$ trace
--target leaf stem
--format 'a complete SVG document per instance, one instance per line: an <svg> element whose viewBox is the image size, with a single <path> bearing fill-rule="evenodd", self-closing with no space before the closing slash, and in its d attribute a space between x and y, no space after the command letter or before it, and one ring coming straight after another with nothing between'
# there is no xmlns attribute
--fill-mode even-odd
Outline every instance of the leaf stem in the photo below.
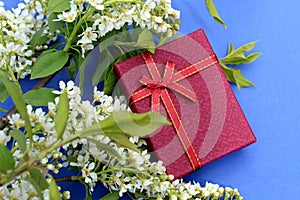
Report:
<svg viewBox="0 0 300 200"><path fill-rule="evenodd" d="M81 26L85 21L85 20L97 9L93 7L89 7L86 12L80 20L76 24L69 38L67 38L67 42L63 50L67 52L70 48L73 42L78 31L81 27Z"/></svg>

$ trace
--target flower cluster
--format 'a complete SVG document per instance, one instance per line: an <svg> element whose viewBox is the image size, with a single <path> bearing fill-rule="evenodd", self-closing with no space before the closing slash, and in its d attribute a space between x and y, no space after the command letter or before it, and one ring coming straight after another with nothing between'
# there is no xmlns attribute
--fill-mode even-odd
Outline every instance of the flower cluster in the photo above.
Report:
<svg viewBox="0 0 300 200"><path fill-rule="evenodd" d="M57 39L49 31L49 27L47 29L46 10L41 3L46 1L34 0L25 0L24 3L19 3L17 8L10 10L5 10L3 1L0 1L0 64L0 69L9 70L12 74L16 72L17 78L23 78L32 72L30 66L32 66L37 57L34 51L46 50L50 41ZM33 37L40 30L39 37L41 38L36 38L36 41L32 41Z"/></svg>
<svg viewBox="0 0 300 200"><path fill-rule="evenodd" d="M169 36L172 36L179 28L179 12L171 7L171 1L167 0L145 0L122 1L112 0L108 1L98 0L99 1L91 0L71 0L71 9L63 12L56 17L59 17L53 21L63 21L67 23L71 23L76 21L87 13L93 15L86 18L92 24L85 28L79 36L79 39L76 44L81 46L83 57L85 52L94 48L93 42L104 36L109 32L113 30L120 30L125 24L125 26L134 24L137 27L151 29L159 33L164 33Z"/></svg>
<svg viewBox="0 0 300 200"><path fill-rule="evenodd" d="M19 200L38 200L40 199L33 185L30 184L29 185L27 181L20 179L19 179L8 185L2 186L0 192L0 199L5 199L14 200L18 199ZM63 191L61 195L61 199L66 200L71 198L69 190L64 192ZM45 189L42 193L43 198L46 200L50 200L49 189Z"/></svg>
<svg viewBox="0 0 300 200"><path fill-rule="evenodd" d="M198 183L187 183L180 179L173 181L174 177L166 174L166 170L161 161L150 161L151 154L144 148L146 144L145 141L137 137L130 137L129 140L136 148L145 149L140 153L135 151L118 145L107 136L100 134L92 137L82 138L79 137L62 146L53 150L45 156L41 157L34 165L36 169L50 172L57 174L62 167L68 167L77 168L81 174L73 179L78 180L88 186L92 193L97 182L102 182L109 190L118 191L119 197L128 192L135 194L138 198L173 199L218 199L225 194L225 198L238 199L242 199L236 189L218 187L218 185L208 183L203 187ZM108 96L95 88L94 93L94 100L92 103L88 101L82 101L80 94L80 90L71 80L68 83L60 82L60 90L52 92L56 94L60 95L66 92L69 100L69 108L68 119L62 141L67 140L86 128L97 122L106 119L113 111L124 110L129 110L124 97L114 97ZM31 105L27 106L27 111L29 115L34 134L33 139L33 144L34 148L29 149L29 157L32 158L39 155L43 150L53 146L57 140L54 119L60 99L58 95L54 102L49 103L47 113L40 108L34 109ZM0 196L4 199L37 199L38 195L31 183L27 181L28 173L22 173L17 180L0 187ZM21 130L24 126L24 121L19 114L14 114L9 120L11 130ZM23 152L18 148L14 150L13 155L17 162L24 157ZM10 130L6 129L1 132L1 139L0 143L10 141L10 136L6 133ZM64 199L70 199L70 193L66 191L61 194ZM45 199L49 199L49 190L46 189L42 192ZM113 148L117 155L106 149Z"/></svg>
<svg viewBox="0 0 300 200"><path fill-rule="evenodd" d="M56 41L59 33L68 41L72 44L67 44L68 48L72 45L72 49L80 48L83 58L86 54L86 52L92 50L102 37L113 30L119 30L123 27L134 24L134 28L138 27L152 29L159 33L164 33L171 37L179 28L179 11L172 8L170 0L134 0L130 1L106 0L70 0L70 9L57 14L57 18L52 21L60 21L64 23L62 30L58 29L53 33L49 30L48 21L50 15L45 7L48 3L48 0L24 0L24 3L19 3L17 8L10 10L5 10L3 1L0 1L0 34L1 38L0 43L0 68L9 71L12 78L15 72L17 79L22 78L31 73L31 69L39 54L48 49L51 41ZM72 36L68 27L73 25L81 28L73 30L78 39L73 43L74 35Z"/></svg>

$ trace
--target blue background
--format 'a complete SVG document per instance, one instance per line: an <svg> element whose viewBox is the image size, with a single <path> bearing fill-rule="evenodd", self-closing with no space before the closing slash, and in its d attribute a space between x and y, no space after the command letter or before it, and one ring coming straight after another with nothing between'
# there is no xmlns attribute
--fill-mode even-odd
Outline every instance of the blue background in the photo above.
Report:
<svg viewBox="0 0 300 200"><path fill-rule="evenodd" d="M205 8L204 0L173 0L173 6L181 11L181 33L187 34L200 28L204 28L209 39L215 51L219 58L225 56L228 42L232 43L236 47L252 41L260 41L254 50L264 53L258 60L251 64L240 66L246 77L254 83L255 87L238 90L233 84L232 88L258 140L255 144L218 160L189 175L184 179L199 181L203 184L208 181L225 186L237 187L246 200L261 199L297 199L300 195L300 159L299 155L300 137L300 77L300 50L299 46L300 26L300 1L292 0L275 0L271 1L267 0L215 0L216 7L227 25L227 30L212 20ZM84 191L82 187L75 183L66 183L61 186L72 191L73 199L83 199ZM54 87L59 79L66 79L65 74L61 73L49 84ZM5 0L7 7L16 5L19 1ZM106 191L98 185L96 197ZM6 102L0 106L11 107L11 102Z"/></svg>

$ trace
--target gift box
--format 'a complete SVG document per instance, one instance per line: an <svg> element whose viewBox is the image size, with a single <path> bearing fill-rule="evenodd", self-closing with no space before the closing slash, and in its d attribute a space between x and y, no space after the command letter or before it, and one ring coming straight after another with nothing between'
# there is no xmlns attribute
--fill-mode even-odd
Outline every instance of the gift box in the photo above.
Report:
<svg viewBox="0 0 300 200"><path fill-rule="evenodd" d="M151 110L165 115L173 125L163 127L146 138L150 150L158 159L162 161L167 170L167 173L172 174L177 178L184 176L206 164L215 160L232 152L242 148L256 141L255 137L237 101L214 53L205 35L204 31L201 29L157 48L154 54L147 52L115 64L114 71L116 78L124 93L130 100L130 106L133 112L139 113L143 113Z"/></svg>

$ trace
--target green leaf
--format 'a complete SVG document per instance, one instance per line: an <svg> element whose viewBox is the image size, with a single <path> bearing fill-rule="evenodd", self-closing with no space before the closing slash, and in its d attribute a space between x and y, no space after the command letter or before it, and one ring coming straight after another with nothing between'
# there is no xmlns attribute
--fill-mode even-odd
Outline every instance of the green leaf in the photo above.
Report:
<svg viewBox="0 0 300 200"><path fill-rule="evenodd" d="M230 54L234 49L233 45L231 44L233 43L229 43L228 46L228 50L227 54Z"/></svg>
<svg viewBox="0 0 300 200"><path fill-rule="evenodd" d="M71 80L72 79L75 79L82 63L84 62L84 58L83 60L82 55L76 52L77 53L72 54L73 58L71 61L70 65L66 68L69 76Z"/></svg>
<svg viewBox="0 0 300 200"><path fill-rule="evenodd" d="M227 58L237 57L241 57L243 55L247 52L253 49L257 43L258 42L252 42L248 43L230 52L226 57Z"/></svg>
<svg viewBox="0 0 300 200"><path fill-rule="evenodd" d="M0 144L0 171L5 171L13 169L15 165L15 161L12 155L12 154L4 144Z"/></svg>
<svg viewBox="0 0 300 200"><path fill-rule="evenodd" d="M221 64L223 70L228 80L229 81L236 84L239 89L242 87L246 87L253 86L255 85L250 81L245 78L241 72L241 70L230 68L223 64Z"/></svg>
<svg viewBox="0 0 300 200"><path fill-rule="evenodd" d="M24 133L17 129L18 130L11 130L9 133L19 145L20 146L20 150L23 152L27 151L26 150L26 139Z"/></svg>
<svg viewBox="0 0 300 200"><path fill-rule="evenodd" d="M79 134L81 138L89 137L101 134L107 135L109 137L117 143L125 147L129 148L133 150L138 151L135 145L131 143L126 135L133 136L138 136L142 137L151 134L161 126L164 125L170 125L170 122L167 121L165 117L157 113L153 112L149 112L141 114L136 114L131 112L125 111L118 111L112 113L109 117L100 122L82 130Z"/></svg>
<svg viewBox="0 0 300 200"><path fill-rule="evenodd" d="M108 133L104 134L106 135L112 139L115 143L119 145L132 150L138 152L140 152L140 150L131 142L129 140L128 136L127 136L123 134Z"/></svg>
<svg viewBox="0 0 300 200"><path fill-rule="evenodd" d="M49 183L47 181L45 177L41 172L40 170L33 168L29 171L30 173L30 175L33 180L38 184L41 190L44 190L48 188L49 187Z"/></svg>
<svg viewBox="0 0 300 200"><path fill-rule="evenodd" d="M248 55L246 59L246 63L250 63L254 61L260 56L263 54L259 52L256 53L253 53Z"/></svg>
<svg viewBox="0 0 300 200"><path fill-rule="evenodd" d="M134 151L139 152L139 150L134 144L130 142L127 136L122 133L108 133L104 130L101 128L99 124L95 124L91 126L87 128L86 128L79 133L81 138L85 138L90 139L89 137L96 136L94 135L104 134L117 143L117 144L126 148L132 149Z"/></svg>
<svg viewBox="0 0 300 200"><path fill-rule="evenodd" d="M58 30L63 31L64 28L63 27L64 22L62 21L54 21L52 20L57 19L57 15L59 14L55 13L51 13L48 18L48 26L51 33L55 33L57 29Z"/></svg>
<svg viewBox="0 0 300 200"><path fill-rule="evenodd" d="M13 83L8 79L6 74L0 71L0 79L5 86L8 92L12 98L19 113L22 118L24 119L25 123L25 128L30 138L32 137L32 130L31 123L29 119L25 102L23 98L23 94L21 93L19 88Z"/></svg>
<svg viewBox="0 0 300 200"><path fill-rule="evenodd" d="M29 43L31 47L32 50L34 50L35 46L39 44L39 39L40 39L43 32L45 28L46 27L43 27L39 29L33 36L30 42Z"/></svg>
<svg viewBox="0 0 300 200"><path fill-rule="evenodd" d="M110 95L111 95L114 89L115 85L117 81L115 77L113 72L113 68L112 67L109 71L108 70L104 79L104 88L103 90L105 94Z"/></svg>
<svg viewBox="0 0 300 200"><path fill-rule="evenodd" d="M97 144L95 145L99 148L97 149L102 149L106 151L112 155L119 159L121 159L121 157L119 153L113 148L110 145L99 142L99 141L88 137L87 140L95 144Z"/></svg>
<svg viewBox="0 0 300 200"><path fill-rule="evenodd" d="M51 92L55 89L49 88L39 88L41 89L31 90L24 94L24 99L26 103L35 106L47 106L48 104L48 102L54 102L55 97L57 97L58 96L52 93L54 92Z"/></svg>
<svg viewBox="0 0 300 200"><path fill-rule="evenodd" d="M92 84L95 85L101 81L103 81L106 70L108 70L109 66L111 66L113 62L114 64L115 59L107 49L100 53L98 61L97 67L94 74L92 78Z"/></svg>
<svg viewBox="0 0 300 200"><path fill-rule="evenodd" d="M139 34L136 46L138 47L145 48L152 53L154 53L155 52L156 44L155 44L153 36L150 30L146 29L142 29L144 30Z"/></svg>
<svg viewBox="0 0 300 200"><path fill-rule="evenodd" d="M38 44L36 45L40 45L39 46L46 43L48 41L52 38L53 38L53 36L49 36L43 35L45 36L41 36L38 41Z"/></svg>
<svg viewBox="0 0 300 200"><path fill-rule="evenodd" d="M71 8L70 5L70 1L66 0L49 0L48 3L48 10L50 13L55 12L62 12L70 9Z"/></svg>
<svg viewBox="0 0 300 200"><path fill-rule="evenodd" d="M89 187L85 184L84 183L85 189L85 191L86 195L84 200L93 200L92 197L92 196L89 191Z"/></svg>
<svg viewBox="0 0 300 200"><path fill-rule="evenodd" d="M219 15L219 14L212 0L205 0L206 6L210 14L214 19L216 21L224 26L225 29L226 27L226 25Z"/></svg>
<svg viewBox="0 0 300 200"><path fill-rule="evenodd" d="M117 191L113 191L111 192L100 199L98 200L118 200L119 198L119 192Z"/></svg>
<svg viewBox="0 0 300 200"><path fill-rule="evenodd" d="M0 112L7 112L9 111L0 107Z"/></svg>
<svg viewBox="0 0 300 200"><path fill-rule="evenodd" d="M143 137L148 135L152 133L156 130L163 125L170 125L170 121L169 123L164 116L158 113L154 112L147 112L142 114L138 114L127 111L114 111L110 116L103 120L98 123L100 124L95 124L87 128L80 132L81 137L94 136L94 135L103 134L107 135L108 134L126 134L130 136L136 136Z"/></svg>
<svg viewBox="0 0 300 200"><path fill-rule="evenodd" d="M247 55L249 56L244 55L249 51L253 49L257 43L258 42L250 42L236 49L234 49L233 45L230 43L228 47L228 54L225 58L221 59L220 63L225 74L228 80L229 81L236 84L240 90L241 87L253 86L253 83L245 78L240 70L229 67L226 65L237 65L250 63L257 59L257 58L262 54L258 52Z"/></svg>
<svg viewBox="0 0 300 200"><path fill-rule="evenodd" d="M57 139L63 138L62 137L62 136L65 130L67 123L68 119L69 107L69 102L68 95L66 91L63 91L59 98L59 102L56 109L57 111L57 112L54 118L56 133L57 131Z"/></svg>
<svg viewBox="0 0 300 200"><path fill-rule="evenodd" d="M0 102L3 103L9 96L9 94L4 85L0 80Z"/></svg>
<svg viewBox="0 0 300 200"><path fill-rule="evenodd" d="M33 79L45 77L54 73L63 68L64 66L67 62L69 57L68 53L63 50L61 50L59 51L53 52L45 54L44 53L39 57L37 61L34 65L32 69L32 72L31 79Z"/></svg>
<svg viewBox="0 0 300 200"><path fill-rule="evenodd" d="M42 192L42 191L39 184L32 178L27 176L24 180L25 180L32 185L37 193L37 195L40 200L44 200L44 198Z"/></svg>
<svg viewBox="0 0 300 200"><path fill-rule="evenodd" d="M116 111L118 112L113 112L110 116L100 123L101 128L106 132L104 133L124 133L131 136L135 136L144 137L152 133L158 129L160 127L164 125L170 125L170 124L164 116L158 113L154 112L148 112L140 114L130 112L126 111Z"/></svg>
<svg viewBox="0 0 300 200"><path fill-rule="evenodd" d="M60 192L58 187L54 179L53 178L52 176L51 178L51 182L50 180L49 187L50 199L53 200L51 199L56 200L61 200Z"/></svg>

